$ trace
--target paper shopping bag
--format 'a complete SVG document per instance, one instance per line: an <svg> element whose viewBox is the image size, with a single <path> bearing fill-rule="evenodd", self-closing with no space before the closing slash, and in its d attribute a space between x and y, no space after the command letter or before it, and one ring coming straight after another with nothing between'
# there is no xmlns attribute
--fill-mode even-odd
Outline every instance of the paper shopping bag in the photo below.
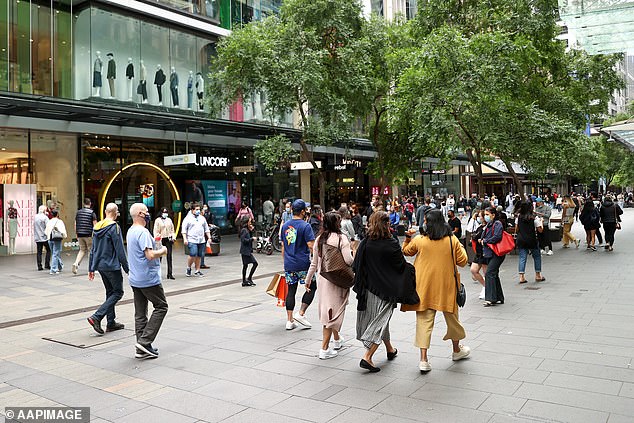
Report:
<svg viewBox="0 0 634 423"><path fill-rule="evenodd" d="M284 275L280 275L279 281L276 294L277 300L277 306L280 307L285 307L285 302L288 291L288 286L286 282L285 277Z"/></svg>
<svg viewBox="0 0 634 423"><path fill-rule="evenodd" d="M267 288L266 293L271 296L276 297L277 295L277 291L278 287L281 277L283 277L283 274L278 273L273 276L273 277Z"/></svg>

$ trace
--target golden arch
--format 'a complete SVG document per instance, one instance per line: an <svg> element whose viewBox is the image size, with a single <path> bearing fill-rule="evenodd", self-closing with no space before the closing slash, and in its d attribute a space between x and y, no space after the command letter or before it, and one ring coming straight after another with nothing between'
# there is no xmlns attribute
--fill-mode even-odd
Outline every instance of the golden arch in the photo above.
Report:
<svg viewBox="0 0 634 423"><path fill-rule="evenodd" d="M149 167L157 171L162 178L167 182L171 192L176 200L181 200L177 189L174 183L167 173L158 166L152 163L144 162L137 162L125 166L113 174L107 181L102 192L100 199L101 208L100 213L100 219L103 221L104 217L105 199L112 184L118 176L122 174L126 170L135 167L142 166ZM181 223L181 212L177 213L175 232L175 236L178 235Z"/></svg>

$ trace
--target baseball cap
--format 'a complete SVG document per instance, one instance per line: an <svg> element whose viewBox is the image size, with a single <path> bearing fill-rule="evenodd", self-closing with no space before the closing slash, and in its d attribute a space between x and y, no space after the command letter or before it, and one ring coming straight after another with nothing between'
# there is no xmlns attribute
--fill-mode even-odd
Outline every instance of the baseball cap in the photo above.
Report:
<svg viewBox="0 0 634 423"><path fill-rule="evenodd" d="M301 199L296 199L292 204L292 210L294 214L297 214L306 209L307 207L306 203Z"/></svg>
<svg viewBox="0 0 634 423"><path fill-rule="evenodd" d="M540 203L538 202L543 202L543 199L541 197L537 197L536 199L535 197L535 202Z"/></svg>

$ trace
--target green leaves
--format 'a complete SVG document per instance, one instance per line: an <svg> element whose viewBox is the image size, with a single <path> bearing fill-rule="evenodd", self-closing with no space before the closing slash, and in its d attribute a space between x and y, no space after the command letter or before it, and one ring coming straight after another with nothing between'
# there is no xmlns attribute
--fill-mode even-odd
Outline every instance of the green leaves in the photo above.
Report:
<svg viewBox="0 0 634 423"><path fill-rule="evenodd" d="M256 158L266 169L268 174L273 174L274 170L279 170L287 168L293 160L297 159L299 155L297 151L292 147L290 139L282 135L276 135L278 136L269 137L257 143L254 148Z"/></svg>

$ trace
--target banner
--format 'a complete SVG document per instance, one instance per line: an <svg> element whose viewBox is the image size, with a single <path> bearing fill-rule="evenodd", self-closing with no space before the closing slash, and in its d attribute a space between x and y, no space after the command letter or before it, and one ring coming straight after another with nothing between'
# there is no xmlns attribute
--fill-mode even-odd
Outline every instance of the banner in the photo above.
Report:
<svg viewBox="0 0 634 423"><path fill-rule="evenodd" d="M228 210L227 197L227 180L203 180L201 182L204 192L205 201L214 217L214 221L217 226L222 227L227 226L227 214Z"/></svg>
<svg viewBox="0 0 634 423"><path fill-rule="evenodd" d="M33 253L35 249L35 245L33 237L33 224L37 206L36 204L37 196L36 185L30 184L8 184L4 186L4 204L2 204L5 219L3 223L4 237L5 245L8 244L10 233L16 233L15 244L16 253ZM17 219L13 220L8 218L6 211L10 207L17 209Z"/></svg>

